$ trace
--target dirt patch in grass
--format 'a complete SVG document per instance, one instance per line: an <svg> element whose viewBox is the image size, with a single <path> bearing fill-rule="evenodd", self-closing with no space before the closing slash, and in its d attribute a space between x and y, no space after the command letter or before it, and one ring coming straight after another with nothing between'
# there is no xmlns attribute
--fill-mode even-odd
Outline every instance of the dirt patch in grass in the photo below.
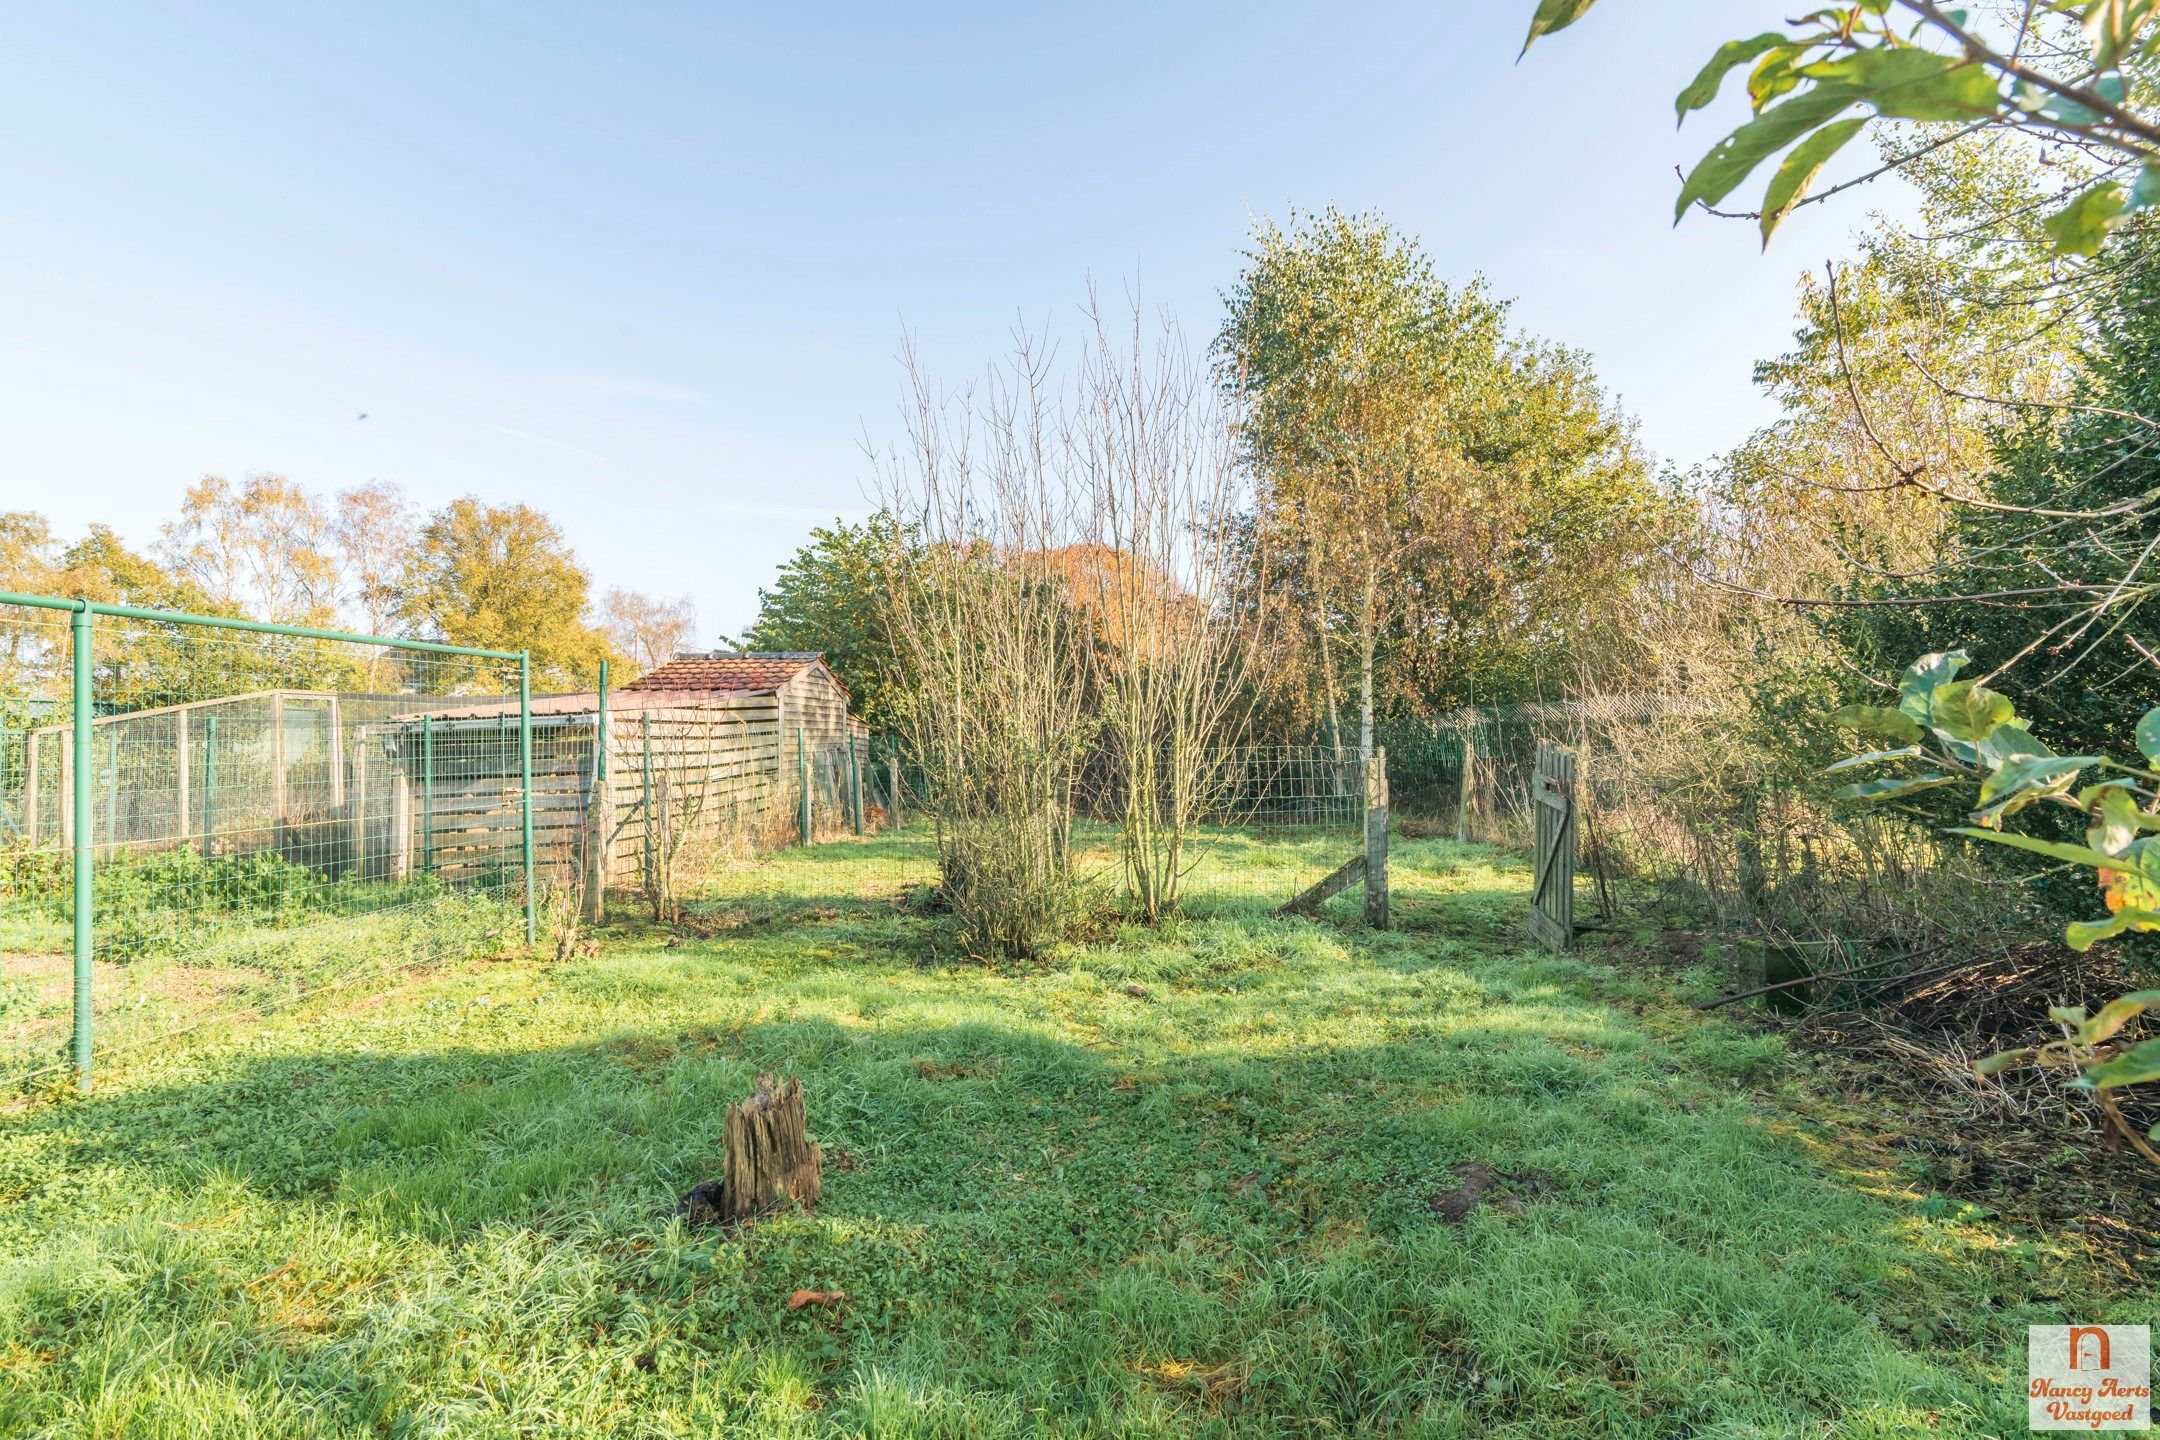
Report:
<svg viewBox="0 0 2160 1440"><path fill-rule="evenodd" d="M1456 825L1452 819L1444 820L1427 817L1400 817L1394 823L1395 833L1405 840L1454 839L1456 834Z"/></svg>
<svg viewBox="0 0 2160 1440"><path fill-rule="evenodd" d="M1521 1212L1527 1202L1550 1194L1553 1188L1549 1178L1537 1172L1502 1172L1482 1162L1473 1161L1455 1165L1453 1174L1458 1183L1453 1188L1430 1195L1426 1202L1429 1209L1445 1223L1461 1225L1478 1206L1484 1205L1509 1214Z"/></svg>
<svg viewBox="0 0 2160 1440"><path fill-rule="evenodd" d="M761 921L742 906L731 906L717 909L688 909L670 927L677 939L707 939L752 932L761 927Z"/></svg>
<svg viewBox="0 0 2160 1440"><path fill-rule="evenodd" d="M1183 1400L1196 1401L1209 1412L1215 1414L1235 1414L1241 1409L1248 1382L1242 1362L1237 1360L1212 1364L1194 1360L1173 1358L1136 1365L1133 1369L1167 1394Z"/></svg>

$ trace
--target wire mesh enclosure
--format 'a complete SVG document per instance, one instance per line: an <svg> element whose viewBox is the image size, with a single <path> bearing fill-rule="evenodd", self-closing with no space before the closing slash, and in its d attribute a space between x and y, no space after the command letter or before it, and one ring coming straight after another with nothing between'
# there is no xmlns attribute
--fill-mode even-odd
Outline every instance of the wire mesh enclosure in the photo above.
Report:
<svg viewBox="0 0 2160 1440"><path fill-rule="evenodd" d="M1711 834L1689 824L1674 805L1674 780L1653 759L1658 752L1687 747L1703 716L1701 703L1678 697L1626 695L1572 702L1466 709L1429 720L1400 722L1385 728L1396 795L1404 811L1452 829L1459 838L1535 853L1540 849L1546 789L1539 765L1542 749L1562 747L1575 757L1570 783L1578 855L1568 904L1580 904L1600 924L1620 913L1622 878L1655 877L1673 864L1673 857L1731 844L1731 829Z"/></svg>
<svg viewBox="0 0 2160 1440"><path fill-rule="evenodd" d="M0 602L0 1015L0 1066L11 1080L73 1065L86 1073L91 1044L108 1053L221 1016L265 1012L330 987L384 982L412 964L481 950L519 937L528 909L526 742L519 657L58 601L60 607ZM484 724L442 717L485 696L501 712Z"/></svg>
<svg viewBox="0 0 2160 1440"><path fill-rule="evenodd" d="M1182 764L1185 780L1161 787L1165 806L1176 793L1188 796L1193 809L1176 854L1160 862L1176 871L1178 904L1199 914L1225 907L1274 909L1292 900L1361 851L1366 814L1363 763L1356 753L1323 746L1275 744L1214 747L1163 761L1164 770ZM1073 806L1071 845L1075 879L1091 889L1117 891L1125 863L1129 796L1115 778L1116 766L1084 766ZM1171 815L1159 814L1150 832L1161 844L1173 828ZM1355 911L1354 895L1337 908Z"/></svg>

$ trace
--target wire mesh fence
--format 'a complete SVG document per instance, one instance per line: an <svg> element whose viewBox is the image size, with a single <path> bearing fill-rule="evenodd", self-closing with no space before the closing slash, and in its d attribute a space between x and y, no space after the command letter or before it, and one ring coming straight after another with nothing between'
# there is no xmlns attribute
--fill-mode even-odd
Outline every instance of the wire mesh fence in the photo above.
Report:
<svg viewBox="0 0 2160 1440"><path fill-rule="evenodd" d="M527 897L518 658L136 613L61 610L0 604L5 669L0 677L0 1051L0 1073L17 1080L85 1064L89 1044L110 1055L222 1016L267 1012L328 988L386 981L409 966L520 939ZM504 714L486 726L436 725L434 715L473 696L494 696Z"/></svg>
<svg viewBox="0 0 2160 1440"><path fill-rule="evenodd" d="M1942 896L1942 910L1979 913L2001 902L1997 884L1950 853L1939 839L1903 817L1836 807L1812 774L1766 752L1760 734L1746 728L1743 706L1729 712L1691 697L1624 695L1470 711L1388 728L1397 798L1404 809L1473 840L1528 851L1535 825L1537 751L1541 742L1563 747L1575 755L1579 856L1575 906L1592 924L1607 923L1627 910L1668 909L1720 931L1839 951L1940 926L1943 914L1925 914L1925 895Z"/></svg>
<svg viewBox="0 0 2160 1440"><path fill-rule="evenodd" d="M1201 762L1216 777L1190 849L1190 867L1181 888L1184 905L1198 914L1227 909L1276 909L1291 902L1362 852L1366 812L1363 762L1355 751L1314 745L1268 744L1225 747ZM1326 902L1321 913L1348 916L1358 913L1359 897L1353 890Z"/></svg>
<svg viewBox="0 0 2160 1440"><path fill-rule="evenodd" d="M1463 840L1530 852L1535 846L1539 822L1539 752L1541 744L1558 747L1573 758L1577 853L1572 908L1595 923L1607 923L1620 912L1619 879L1640 873L1652 847L1666 838L1643 833L1655 813L1635 804L1624 778L1632 772L1620 759L1640 727L1661 725L1692 707L1657 697L1620 699L1465 709L1429 720L1399 722L1384 728L1391 758L1391 781L1399 810Z"/></svg>

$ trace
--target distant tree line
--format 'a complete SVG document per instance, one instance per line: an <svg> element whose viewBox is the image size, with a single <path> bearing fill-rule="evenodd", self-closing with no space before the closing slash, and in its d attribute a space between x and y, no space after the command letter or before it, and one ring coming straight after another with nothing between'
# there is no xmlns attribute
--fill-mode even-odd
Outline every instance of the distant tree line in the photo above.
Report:
<svg viewBox="0 0 2160 1440"><path fill-rule="evenodd" d="M491 505L469 495L423 515L390 483L376 483L321 497L281 474L256 474L237 482L213 474L185 487L178 511L147 551L130 548L109 525L93 524L80 539L64 541L40 513L0 513L0 589L531 653L536 688L575 689L595 685L602 660L612 661L618 683L668 658L691 639L696 620L688 600L663 601L620 588L595 596L591 577L555 521L527 504ZM100 663L133 662L137 688L170 695L188 687L177 675L179 639L131 631L132 657L107 646ZM32 645L34 621L12 617L0 638L0 665L13 667L12 688L23 688L23 668L51 658ZM353 663L344 650L284 647L274 663L288 670L280 684L308 683L291 665Z"/></svg>

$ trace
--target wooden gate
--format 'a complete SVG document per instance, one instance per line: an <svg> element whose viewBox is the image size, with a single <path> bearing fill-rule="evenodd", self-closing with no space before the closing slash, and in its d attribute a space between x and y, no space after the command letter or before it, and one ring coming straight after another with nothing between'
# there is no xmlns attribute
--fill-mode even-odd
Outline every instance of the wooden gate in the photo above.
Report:
<svg viewBox="0 0 2160 1440"><path fill-rule="evenodd" d="M1576 759L1570 750L1541 741L1537 747L1534 793L1535 839L1531 927L1536 938L1548 948L1562 952L1571 947L1574 930L1574 882L1577 858L1575 787Z"/></svg>

